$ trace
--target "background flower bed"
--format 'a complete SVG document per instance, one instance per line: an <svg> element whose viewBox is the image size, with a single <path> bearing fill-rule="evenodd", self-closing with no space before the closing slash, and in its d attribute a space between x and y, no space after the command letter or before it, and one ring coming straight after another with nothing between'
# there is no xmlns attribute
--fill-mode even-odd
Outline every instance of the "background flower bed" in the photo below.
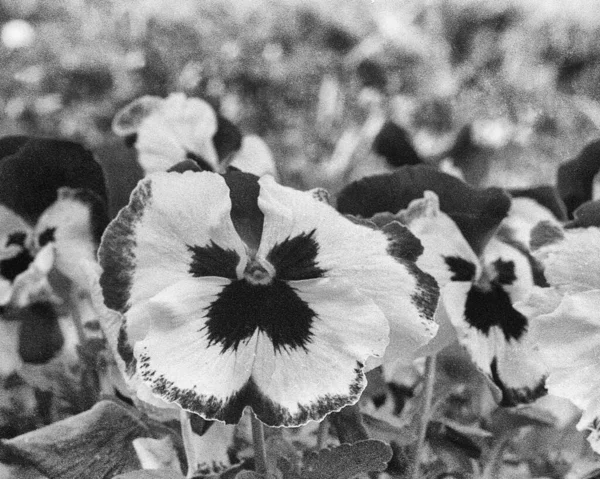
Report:
<svg viewBox="0 0 600 479"><path fill-rule="evenodd" d="M66 137L82 142L97 152L119 198L113 206L122 202L137 179L132 153L110 132L110 122L118 109L143 94L164 96L175 90L203 96L247 133L258 133L266 139L277 160L282 183L305 189L325 185L335 194L345 182L339 177L321 178L314 167L327 163L345 140L343 133L358 131L367 116L364 83L381 86L381 77L358 68L365 58L381 65L387 83L383 89L385 115L407 125L419 151L426 153L442 151L464 125L476 120L493 120L500 129L508 123L513 128L511 141L495 151L497 185L513 186L512 182L554 182L554 166L576 155L590 139L597 138L600 124L598 46L600 15L593 2L481 1L384 2L377 0L314 2L279 1L229 2L179 1L176 10L166 1L92 1L13 1L1 2L2 44L0 51L1 122L3 134L22 133ZM11 393L2 392L5 438L90 408L77 390L65 386L64 409L59 417L48 418L30 405L42 403L24 384L5 384ZM520 449L514 452L516 470L525 458L539 467L535 474L562 478L558 464L580 454L553 443L555 435L521 429ZM356 160L364 163L364 173L377 169L368 151ZM452 412L472 413L452 404ZM449 371L448 383L459 382ZM126 174L115 187L117 175Z"/></svg>

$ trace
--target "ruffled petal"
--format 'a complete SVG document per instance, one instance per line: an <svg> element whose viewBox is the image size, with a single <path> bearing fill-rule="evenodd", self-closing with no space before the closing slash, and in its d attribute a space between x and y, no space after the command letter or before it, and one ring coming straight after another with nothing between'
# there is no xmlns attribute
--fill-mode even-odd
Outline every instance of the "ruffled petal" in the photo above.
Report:
<svg viewBox="0 0 600 479"><path fill-rule="evenodd" d="M413 249L420 246L409 232L398 223L385 232L354 223L343 217L327 204L316 201L310 194L289 189L276 184L271 177L265 176L259 180L260 188L258 204L265 217L263 234L257 255L268 260L273 251L277 251L281 257L286 250L302 260L286 264L283 279L295 280L321 277L342 278L354 285L360 293L373 300L390 322L390 347L386 350L385 362L401 358L410 361L416 349L428 342L436 334L437 326L432 320L439 295L439 291L432 277L423 273L413 262L404 258L418 256ZM299 250L303 255L297 256Z"/></svg>
<svg viewBox="0 0 600 479"><path fill-rule="evenodd" d="M173 402L208 419L217 419L232 423L237 423L243 409L235 400L237 396L250 379L256 348L258 332L254 334L236 347L225 350L221 343L212 342L206 324L209 318L207 310L223 289L225 280L214 278L184 280L162 291L145 303L126 313L127 334L134 330L133 349L139 376L153 392L167 402Z"/></svg>
<svg viewBox="0 0 600 479"><path fill-rule="evenodd" d="M184 94L176 93L165 99L158 109L144 119L138 129L136 147L139 154L139 162L147 174L159 171L165 171L176 164L186 159L188 153L200 157L210 165L215 170L218 162L217 154L212 140L217 130L217 120L215 112L209 104L198 98L186 98Z"/></svg>
<svg viewBox="0 0 600 479"><path fill-rule="evenodd" d="M558 236L552 241L546 243L534 251L534 255L544 266L544 273L549 284L563 292L575 292L596 289L600 289L600 229L593 227L582 229L572 229L564 230L562 237Z"/></svg>
<svg viewBox="0 0 600 479"><path fill-rule="evenodd" d="M107 306L114 310L125 312L130 304L147 300L166 287L193 276L223 276L244 268L246 260L245 247L236 233L230 216L231 202L228 188L221 176L207 172L187 172L183 173L158 173L140 182L132 194L130 202L107 228L98 254L103 273L101 280Z"/></svg>
<svg viewBox="0 0 600 479"><path fill-rule="evenodd" d="M388 342L389 328L386 318L378 307L349 284L341 279L328 278L290 283L298 295L316 314L310 330L310 339L305 347L279 351L275 349L272 341L264 334L259 336L252 376L253 383L262 397L254 398L250 404L260 419L268 425L299 426L311 420L320 420L328 413L357 402L366 384L363 368L368 357L383 355Z"/></svg>

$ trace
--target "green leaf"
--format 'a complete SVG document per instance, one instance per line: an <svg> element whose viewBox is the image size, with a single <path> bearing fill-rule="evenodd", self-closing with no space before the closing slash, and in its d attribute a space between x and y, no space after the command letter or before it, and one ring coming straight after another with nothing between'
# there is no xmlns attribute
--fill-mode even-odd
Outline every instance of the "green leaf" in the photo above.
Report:
<svg viewBox="0 0 600 479"><path fill-rule="evenodd" d="M256 472L244 470L235 476L235 479L265 479L265 476L261 474L256 473Z"/></svg>
<svg viewBox="0 0 600 479"><path fill-rule="evenodd" d="M162 437L165 433L165 427L150 427L147 421L142 420L138 412L133 408L111 401L101 401L88 411L20 436L2 443L2 449L8 452L22 464L31 466L50 479L79 479L83 477L90 479L111 479L116 475L139 469L140 464L131 441L139 437L153 437L159 429Z"/></svg>
<svg viewBox="0 0 600 479"><path fill-rule="evenodd" d="M343 444L337 447L309 454L305 461L305 467L302 474L302 479L350 479L358 474L376 471L384 471L387 467L387 463L392 459L392 450L390 446L381 441L375 440L365 440L350 444Z"/></svg>
<svg viewBox="0 0 600 479"><path fill-rule="evenodd" d="M185 477L171 470L161 469L159 470L138 470L119 475L114 477L114 479L182 479Z"/></svg>
<svg viewBox="0 0 600 479"><path fill-rule="evenodd" d="M399 446L406 446L417 442L417 433L415 427L409 424L405 424L397 417L390 414L384 415L378 412L377 416L366 413L362 413L362 417L363 423L371 437L389 443L394 442Z"/></svg>
<svg viewBox="0 0 600 479"><path fill-rule="evenodd" d="M369 435L363 423L361 414L358 405L350 405L340 410L340 411L331 413L328 417L336 432L340 443L349 443L351 444L360 441L369 439Z"/></svg>

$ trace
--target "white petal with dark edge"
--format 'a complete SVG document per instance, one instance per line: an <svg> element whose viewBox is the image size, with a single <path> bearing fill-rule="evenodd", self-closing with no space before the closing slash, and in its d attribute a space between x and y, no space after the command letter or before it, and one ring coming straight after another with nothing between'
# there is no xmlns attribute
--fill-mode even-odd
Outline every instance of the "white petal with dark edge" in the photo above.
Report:
<svg viewBox="0 0 600 479"><path fill-rule="evenodd" d="M231 205L228 188L221 176L210 172L186 172L182 173L157 173L141 181L133 192L129 205L123 209L107 228L98 254L100 263L104 270L101 280L107 306L119 311L125 311L129 304L147 300L165 288L191 276L192 253L190 247L205 247L215 245L224 250L232 250L239 258L238 271L243 270L246 260L245 247L236 232L230 217Z"/></svg>
<svg viewBox="0 0 600 479"><path fill-rule="evenodd" d="M258 332L234 348L224 351L221 343L210 343L206 326L208 318L207 309L222 290L224 280L213 278L190 278L165 289L148 301L130 310L126 315L127 322L131 324L135 338L134 353L137 360L138 374L154 393L166 401L178 403L182 407L197 413L208 419L228 420L228 404L249 380L254 360ZM227 422L237 422L238 417ZM143 339L136 337L143 334Z"/></svg>
<svg viewBox="0 0 600 479"><path fill-rule="evenodd" d="M310 236L318 247L313 266L321 270L325 277L346 279L362 294L372 299L383 312L390 323L390 347L386 350L385 360L390 361L400 358L410 362L416 349L425 344L436 334L437 326L432 320L439 292L433 278L423 273L411 262L395 259L388 250L391 242L384 232L352 223L328 205L314 200L310 194L279 186L269 175L259 179L260 189L258 204L265 216L264 229L258 255L265 258L276 245L300 236Z"/></svg>
<svg viewBox="0 0 600 479"><path fill-rule="evenodd" d="M262 421L270 425L299 426L311 420L320 420L328 413L357 402L366 384L363 368L368 357L383 356L388 342L389 330L388 322L382 312L369 298L362 295L350 284L340 279L323 278L289 283L298 295L316 314L310 329L311 336L304 348L292 348L277 351L269 337L264 334L259 335L252 377L257 389L268 400L252 408ZM294 321L291 311L289 320Z"/></svg>

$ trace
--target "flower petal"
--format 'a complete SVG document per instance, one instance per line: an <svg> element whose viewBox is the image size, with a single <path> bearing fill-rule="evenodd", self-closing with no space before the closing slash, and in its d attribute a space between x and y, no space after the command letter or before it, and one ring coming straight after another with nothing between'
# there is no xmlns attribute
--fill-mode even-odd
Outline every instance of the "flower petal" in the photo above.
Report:
<svg viewBox="0 0 600 479"><path fill-rule="evenodd" d="M165 171L176 164L186 159L188 153L202 158L214 171L218 163L217 153L212 141L217 129L217 120L215 112L208 103L198 98L186 98L184 94L174 93L164 100L158 109L153 112L143 120L138 129L136 147L139 154L139 162L147 174L159 171Z"/></svg>
<svg viewBox="0 0 600 479"><path fill-rule="evenodd" d="M241 148L235 155L230 165L245 172L251 173L259 177L268 174L277 178L277 170L273 156L267 144L259 137L255 135L248 135L243 137Z"/></svg>
<svg viewBox="0 0 600 479"><path fill-rule="evenodd" d="M554 186L542 185L533 187L520 189L512 189L508 191L514 199L521 198L528 198L535 201L539 206L543 207L551 212L554 218L560 221L567 221L567 213L565 205L559 195L558 191Z"/></svg>
<svg viewBox="0 0 600 479"><path fill-rule="evenodd" d="M127 332L134 330L134 353L140 378L164 401L177 403L182 407L197 413L208 419L217 419L232 423L238 422L244 406L235 401L236 396L249 381L255 354L258 332L236 348L224 349L220 343L211 343L205 323L209 319L207 310L222 290L224 280L215 278L186 279L165 289L144 304L132 309L126 314ZM143 323L145 327L137 327Z"/></svg>
<svg viewBox="0 0 600 479"><path fill-rule="evenodd" d="M583 229L579 228L564 230L562 238L556 236L552 242L547 242L535 251L534 255L544 266L544 273L548 283L564 292L583 291L600 288L600 229L593 227Z"/></svg>
<svg viewBox="0 0 600 479"><path fill-rule="evenodd" d="M429 166L419 165L403 167L390 174L372 176L350 184L342 190L338 196L338 210L344 213L357 214L368 218L379 212L387 211L394 214L407 207L411 200L423 197L423 192L429 190L435 192L439 197L441 209L455 221L465 238L476 253L480 254L485 244L502 220L507 215L510 205L510 197L500 188L475 189L455 177L442 173Z"/></svg>
<svg viewBox="0 0 600 479"><path fill-rule="evenodd" d="M287 268L293 275L286 279L300 279L322 277L341 278L347 280L357 288L360 293L372 299L390 321L391 333L390 346L386 352L386 361L400 358L411 360L415 350L430 340L437 330L437 326L432 320L439 293L435 280L417 268L415 264L401 257L403 248L413 248L413 242L405 243L390 230L388 233L353 223L339 214L327 204L316 201L310 194L289 189L276 184L270 176L259 179L260 189L258 203L265 216L264 228L258 255L267 259L270 252L284 245L291 245L293 241L304 244L294 255L302 260ZM397 223L397 227L410 235L407 230Z"/></svg>
<svg viewBox="0 0 600 479"><path fill-rule="evenodd" d="M160 108L160 106L163 102L163 99L157 96L145 95L135 100L117 112L113 120L111 125L113 133L119 136L124 137L134 134L137 132L144 119Z"/></svg>
<svg viewBox="0 0 600 479"><path fill-rule="evenodd" d="M186 172L182 173L158 173L140 182L132 194L131 201L107 228L98 255L104 271L101 280L107 306L122 313L133 303L147 300L166 287L194 275L193 266L195 255L220 259L222 250L227 252L239 269L244 270L246 258L245 247L235 231L230 214L232 209L229 190L222 176L207 172ZM214 267L220 271L218 262ZM202 275L211 275L205 270Z"/></svg>
<svg viewBox="0 0 600 479"><path fill-rule="evenodd" d="M316 318L312 325L310 340L304 349L298 348L278 353L270 339L263 334L259 335L254 366L252 370L252 379L263 398L254 398L250 404L259 418L268 425L299 426L311 420L320 420L328 413L357 402L366 384L363 368L368 357L383 355L388 342L389 328L386 318L377 306L348 283L340 279L325 278L291 283L300 298L316 312Z"/></svg>

